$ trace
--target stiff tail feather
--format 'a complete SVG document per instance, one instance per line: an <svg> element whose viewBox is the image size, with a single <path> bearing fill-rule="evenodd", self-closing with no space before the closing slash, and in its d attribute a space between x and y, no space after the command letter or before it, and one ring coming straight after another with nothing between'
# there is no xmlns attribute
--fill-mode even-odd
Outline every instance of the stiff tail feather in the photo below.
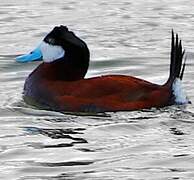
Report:
<svg viewBox="0 0 194 180"><path fill-rule="evenodd" d="M182 45L182 43L180 39L179 41L178 34L174 35L174 33L172 29L172 33L171 50L171 56L170 69L170 73L169 78L167 82L168 84L172 85L175 79L177 78L181 80L183 79L184 72L186 64L186 56L183 63L183 59L185 52L185 50L183 50Z"/></svg>
<svg viewBox="0 0 194 180"><path fill-rule="evenodd" d="M185 104L190 102L186 96L183 90L182 86L181 81L183 78L184 73L186 64L186 55L183 61L183 59L185 52L182 47L182 43L181 40L179 40L178 34L174 35L174 33L172 29L172 33L171 50L171 56L170 69L170 73L169 78L166 84L169 86L172 91L172 102L178 104Z"/></svg>

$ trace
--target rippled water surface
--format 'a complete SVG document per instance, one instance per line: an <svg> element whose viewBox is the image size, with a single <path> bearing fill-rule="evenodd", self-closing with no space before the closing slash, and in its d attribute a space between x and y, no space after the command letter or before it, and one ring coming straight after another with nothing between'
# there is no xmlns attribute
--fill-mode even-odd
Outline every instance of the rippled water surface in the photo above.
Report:
<svg viewBox="0 0 194 180"><path fill-rule="evenodd" d="M0 6L0 179L5 180L80 180L84 179L91 180L172 180L176 179L187 180L194 180L194 105L180 106L173 106L160 109L154 109L140 111L111 113L95 115L88 115L64 114L40 110L25 104L22 98L22 90L25 79L28 75L40 62L21 64L15 62L16 55L24 53L33 49L47 33L56 25L62 24L66 25L88 43L91 53L91 62L87 77L105 74L128 74L158 83L164 83L168 76L169 64L170 34L172 28L179 34L189 57L183 84L189 98L194 102L194 60L194 1L188 0L138 0L134 1L130 0L91 0L78 1L74 0L35 0L31 1L23 0L0 0Z"/></svg>

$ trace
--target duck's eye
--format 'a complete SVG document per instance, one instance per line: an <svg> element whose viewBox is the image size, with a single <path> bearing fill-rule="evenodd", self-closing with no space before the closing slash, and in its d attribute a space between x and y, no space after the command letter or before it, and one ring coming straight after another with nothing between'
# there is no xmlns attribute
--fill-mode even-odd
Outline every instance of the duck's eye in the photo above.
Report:
<svg viewBox="0 0 194 180"><path fill-rule="evenodd" d="M56 43L55 39L51 38L45 38L44 41L49 44L51 45L55 45L55 41Z"/></svg>

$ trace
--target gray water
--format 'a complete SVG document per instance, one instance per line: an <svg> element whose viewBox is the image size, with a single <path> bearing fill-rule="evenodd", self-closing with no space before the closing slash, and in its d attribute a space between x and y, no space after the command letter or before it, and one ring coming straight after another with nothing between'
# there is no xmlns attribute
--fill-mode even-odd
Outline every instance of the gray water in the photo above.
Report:
<svg viewBox="0 0 194 180"><path fill-rule="evenodd" d="M14 58L19 54L25 53L33 49L48 32L56 25L65 24L87 42L91 52L91 62L87 77L98 76L102 74L127 74L142 78L157 83L164 83L168 77L169 67L169 58L171 29L179 33L187 53L188 59L183 85L190 100L194 102L194 47L194 1L188 0L119 0L86 0L82 1L72 0L35 0L31 1L23 0L0 0L0 7L0 180L113 180L194 180L194 106L192 105L164 107L166 108L127 112L122 112L83 116L74 114L64 114L36 109L26 104L22 98L22 90L25 79L28 75L40 62L22 64L15 62Z"/></svg>

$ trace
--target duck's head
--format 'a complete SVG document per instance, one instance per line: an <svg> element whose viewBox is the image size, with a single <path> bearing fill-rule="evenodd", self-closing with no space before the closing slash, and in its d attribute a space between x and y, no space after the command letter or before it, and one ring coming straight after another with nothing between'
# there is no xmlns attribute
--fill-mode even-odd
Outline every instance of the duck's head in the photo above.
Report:
<svg viewBox="0 0 194 180"><path fill-rule="evenodd" d="M48 34L46 36L37 48L28 54L16 57L16 61L21 62L26 62L38 60L42 60L47 63L49 63L65 57L69 58L72 62L77 59L85 59L86 63L88 61L89 63L89 51L86 44L71 31L69 31L67 27L62 25L61 26L57 26Z"/></svg>

